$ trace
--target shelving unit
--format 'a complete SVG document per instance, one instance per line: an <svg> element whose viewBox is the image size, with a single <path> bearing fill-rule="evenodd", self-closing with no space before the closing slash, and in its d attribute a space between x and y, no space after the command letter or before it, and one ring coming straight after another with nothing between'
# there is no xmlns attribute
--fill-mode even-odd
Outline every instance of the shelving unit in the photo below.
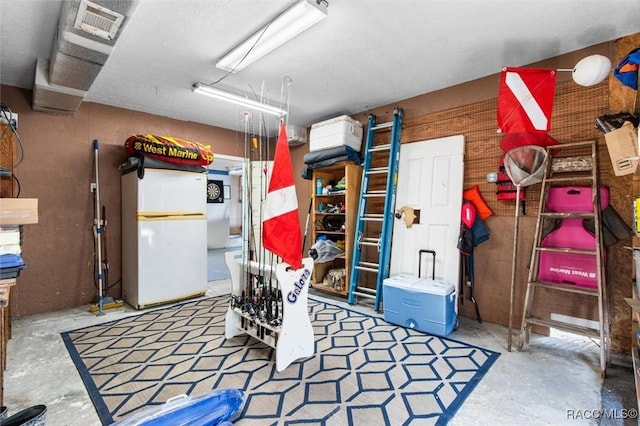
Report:
<svg viewBox="0 0 640 426"><path fill-rule="evenodd" d="M334 185L344 177L345 181L345 191L330 192L326 195L319 195L314 191L312 198L312 245L322 235L337 243L344 240L344 254L331 261L315 264L312 279L314 289L344 297L348 294L349 272L354 243L354 238L360 188L362 176L362 166L349 162L341 162L330 166L313 170L313 183L321 178L323 187ZM325 278L330 269L344 269L344 276L334 283L329 280L325 283ZM328 217L344 223L344 228L339 230L329 229L324 229L323 223ZM338 206L343 204L344 210L340 212L328 212L328 205Z"/></svg>
<svg viewBox="0 0 640 426"><path fill-rule="evenodd" d="M640 348L635 337L640 323L640 298L638 298L637 292L633 290L633 298L625 298L625 299L632 309L632 341L631 350L635 383L635 387L638 406L640 407Z"/></svg>
<svg viewBox="0 0 640 426"><path fill-rule="evenodd" d="M10 198L14 196L14 187L13 178L15 159L15 137L8 125L9 124L0 124L0 152L0 198ZM6 345L11 336L11 318L10 287L16 283L16 278L0 280L0 404L3 404L3 378L6 365Z"/></svg>

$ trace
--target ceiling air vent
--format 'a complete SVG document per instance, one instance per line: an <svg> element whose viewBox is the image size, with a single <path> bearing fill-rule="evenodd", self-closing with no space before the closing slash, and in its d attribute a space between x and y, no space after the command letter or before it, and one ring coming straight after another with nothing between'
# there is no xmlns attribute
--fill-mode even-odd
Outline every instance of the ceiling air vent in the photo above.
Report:
<svg viewBox="0 0 640 426"><path fill-rule="evenodd" d="M80 3L78 12L74 26L75 28L89 33L107 40L112 40L115 36L124 18L123 15L88 1L82 0Z"/></svg>

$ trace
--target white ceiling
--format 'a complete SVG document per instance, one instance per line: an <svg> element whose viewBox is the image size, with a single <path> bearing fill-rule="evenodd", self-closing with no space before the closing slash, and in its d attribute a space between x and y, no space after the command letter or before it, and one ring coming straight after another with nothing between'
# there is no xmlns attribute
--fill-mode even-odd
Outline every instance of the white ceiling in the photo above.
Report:
<svg viewBox="0 0 640 426"><path fill-rule="evenodd" d="M247 96L261 95L274 104L279 104L284 83L290 77L290 123L305 126L338 115L356 113L496 73L504 66L521 66L634 33L640 32L640 0L329 0L328 18L238 73L229 75L216 86ZM225 72L215 68L216 59L296 0L140 0L117 40L115 49L83 100L236 130L244 129L245 110L190 92L194 82L211 83L225 76ZM0 0L1 30L0 83L29 89L33 88L36 57L49 58L63 0Z"/></svg>

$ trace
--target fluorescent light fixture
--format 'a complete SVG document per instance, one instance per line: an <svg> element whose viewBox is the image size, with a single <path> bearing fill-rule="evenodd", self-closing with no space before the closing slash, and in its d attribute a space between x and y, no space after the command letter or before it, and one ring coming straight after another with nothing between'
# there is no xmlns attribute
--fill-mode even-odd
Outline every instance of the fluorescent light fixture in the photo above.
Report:
<svg viewBox="0 0 640 426"><path fill-rule="evenodd" d="M244 68L318 22L327 16L327 0L300 0L255 33L228 52L216 63L216 67L231 72L236 72Z"/></svg>
<svg viewBox="0 0 640 426"><path fill-rule="evenodd" d="M282 116L286 115L286 111L280 108L235 94L216 88L199 83L195 83L193 86L193 92L209 96L217 99L222 100L238 105L270 114Z"/></svg>

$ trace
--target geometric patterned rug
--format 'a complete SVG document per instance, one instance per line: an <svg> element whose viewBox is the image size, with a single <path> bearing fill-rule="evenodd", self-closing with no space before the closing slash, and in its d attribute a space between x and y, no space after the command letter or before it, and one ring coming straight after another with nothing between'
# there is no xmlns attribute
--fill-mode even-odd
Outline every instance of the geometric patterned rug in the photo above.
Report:
<svg viewBox="0 0 640 426"><path fill-rule="evenodd" d="M311 424L316 425L371 425L446 424L500 355L496 352L450 339L433 336L387 323L381 318L361 313L309 296L308 305L315 338L315 353L312 357L296 361L280 373L276 372L273 348L245 335L224 339L224 322L229 300L227 296L201 299L155 310L102 324L62 333L66 347L87 389L104 426L181 394L196 394L214 389L233 388L245 390L245 405L235 425Z"/></svg>

